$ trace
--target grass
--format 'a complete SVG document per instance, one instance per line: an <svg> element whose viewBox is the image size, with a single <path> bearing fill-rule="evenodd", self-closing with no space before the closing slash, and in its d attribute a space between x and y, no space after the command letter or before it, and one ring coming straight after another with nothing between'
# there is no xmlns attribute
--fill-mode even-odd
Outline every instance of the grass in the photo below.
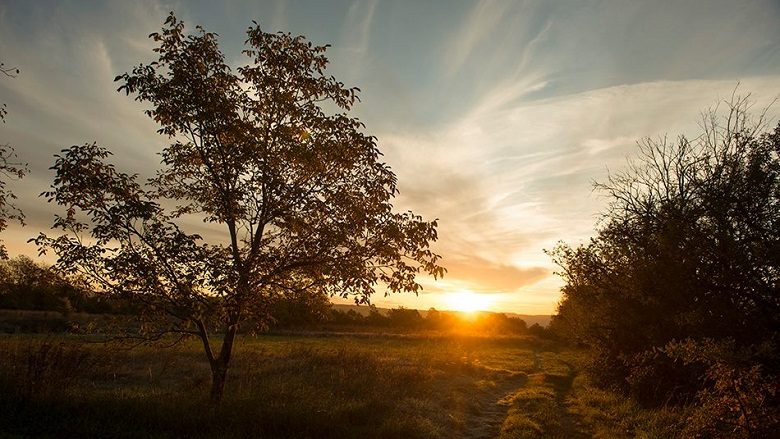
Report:
<svg viewBox="0 0 780 439"><path fill-rule="evenodd" d="M586 375L578 373L584 358L571 351L559 353L543 352L537 355L535 372L529 376L529 382L502 401L509 406L508 415L501 428L499 437L503 439L557 438L655 438L662 439L680 437L686 412L679 408L642 409L638 404L622 395L593 386Z"/></svg>
<svg viewBox="0 0 780 439"><path fill-rule="evenodd" d="M544 352L536 354L533 372L530 376L527 384L503 400L509 407L508 415L501 428L500 437L505 439L514 438L571 438L584 436L581 429L572 419L571 414L566 411L563 403L564 395L568 393L575 372L571 365L563 359L565 355Z"/></svg>
<svg viewBox="0 0 780 439"><path fill-rule="evenodd" d="M641 410L615 395L595 393L576 372L577 352L555 351L555 347L531 338L344 336L337 337L287 336L243 337L236 349L223 404L215 409L206 404L210 374L199 345L194 340L169 349L138 347L131 350L70 336L0 336L0 437L208 437L385 438L575 437L593 434L615 438L625 429L651 437L667 437L653 427L665 417Z"/></svg>
<svg viewBox="0 0 780 439"><path fill-rule="evenodd" d="M571 400L571 411L581 418L582 422L590 426L593 437L602 438L638 438L642 439L679 437L688 410L682 407L649 409L644 409L634 402L615 393L594 387L590 384L585 376L578 376L573 383L573 396Z"/></svg>

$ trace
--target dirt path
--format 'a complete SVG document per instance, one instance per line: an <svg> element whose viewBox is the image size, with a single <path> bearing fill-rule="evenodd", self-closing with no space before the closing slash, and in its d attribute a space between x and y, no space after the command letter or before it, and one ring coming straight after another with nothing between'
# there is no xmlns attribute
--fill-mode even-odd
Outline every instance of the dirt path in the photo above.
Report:
<svg viewBox="0 0 780 439"><path fill-rule="evenodd" d="M506 383L501 389L511 403L495 404L493 409L486 409L484 418L492 420L473 438L493 438L498 437L504 423L508 421L506 434L510 437L529 437L568 439L576 439L592 437L585 430L578 415L573 411L570 402L572 395L574 378L576 374L570 364L553 357L549 358L540 352L533 352L532 366L527 369L527 379L514 383ZM509 413L510 406L516 409ZM527 389L519 393L519 389ZM534 424L538 427L529 427Z"/></svg>
<svg viewBox="0 0 780 439"><path fill-rule="evenodd" d="M538 351L534 351L533 353L534 369L535 372L539 372L543 371L543 361L541 356L540 356Z"/></svg>
<svg viewBox="0 0 780 439"><path fill-rule="evenodd" d="M468 419L464 433L462 437L468 439L492 439L497 437L503 423L507 416L509 406L501 401L506 397L512 394L527 382L527 375L522 373L508 374L493 387L485 389L475 396L474 413Z"/></svg>
<svg viewBox="0 0 780 439"><path fill-rule="evenodd" d="M592 436L585 432L581 422L579 415L571 411L571 405L568 400L572 393L572 384L576 373L572 372L567 380L555 387L556 395L555 399L557 408L557 413L562 433L561 437L572 438L570 439L588 438Z"/></svg>
<svg viewBox="0 0 780 439"><path fill-rule="evenodd" d="M544 430L538 437L577 439L590 437L582 423L579 415L573 412L569 401L573 391L573 381L576 374L568 363L562 362L553 357L547 365L541 352L535 351L532 358L532 366L527 368L526 372L508 372L494 377L492 381L470 395L468 409L463 411L465 422L454 436L469 439L490 439L498 437L502 427L507 419L511 407L519 407L523 416L534 422L538 422ZM547 392L547 403L542 407L532 398L526 402L515 399L520 388L527 388L533 392L534 388L553 390L554 396ZM570 369L568 377L565 372L561 373L561 363ZM528 432L531 436L523 434L518 437L537 437L534 432ZM518 416L516 412L511 416Z"/></svg>
<svg viewBox="0 0 780 439"><path fill-rule="evenodd" d="M570 364L566 362L562 362L568 368L569 372L568 377L563 377L559 376L550 380L555 393L555 414L558 422L554 431L549 432L555 437L574 439L588 438L592 436L585 432L580 421L580 416L571 411L571 405L568 401L572 394L573 390L573 381L576 376L576 372ZM545 373L544 361L541 355L535 351L534 354L534 366L538 373Z"/></svg>

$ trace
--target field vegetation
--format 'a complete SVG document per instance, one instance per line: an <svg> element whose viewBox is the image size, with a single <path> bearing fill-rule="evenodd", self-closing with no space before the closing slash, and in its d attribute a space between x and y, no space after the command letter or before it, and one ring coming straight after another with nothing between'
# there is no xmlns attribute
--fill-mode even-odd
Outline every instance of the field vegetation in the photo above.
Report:
<svg viewBox="0 0 780 439"><path fill-rule="evenodd" d="M297 437L523 438L564 437L668 437L681 420L678 413L662 410L646 411L615 393L594 389L580 370L583 353L532 337L430 336L408 334L363 336L249 336L239 338L232 374L221 406L208 406L209 367L194 339L164 351L153 347L96 342L95 337L64 335L8 335L0 338L0 430L8 437Z"/></svg>

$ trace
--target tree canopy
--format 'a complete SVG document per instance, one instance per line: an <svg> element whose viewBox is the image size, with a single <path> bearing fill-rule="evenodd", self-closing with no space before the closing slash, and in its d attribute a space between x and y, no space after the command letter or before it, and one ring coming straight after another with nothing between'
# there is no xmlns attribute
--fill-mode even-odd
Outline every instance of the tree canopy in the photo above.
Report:
<svg viewBox="0 0 780 439"><path fill-rule="evenodd" d="M185 33L184 24L171 13L161 32L151 34L158 59L116 77L120 90L149 105L145 113L160 125L159 132L170 139L170 145L161 151L161 169L147 181L117 170L109 161L110 150L92 143L64 149L52 167L57 174L47 199L66 208L66 214L57 217L53 226L67 233L52 238L42 233L36 240L43 250L54 249L60 268L83 272L103 289L127 295L142 305L148 335L193 334L201 338L213 372L212 399L220 399L236 331L243 322L267 322L271 302L287 295L337 295L365 303L378 287L390 292L418 292L421 287L414 277L421 272L437 277L445 273L428 244L436 239L436 221L428 222L411 212L395 213L391 202L398 191L395 173L382 161L376 138L363 132L365 124L346 114L358 100L358 88L349 88L325 72L327 46L316 46L301 36L264 32L256 23L247 30L246 64L233 70L218 47L217 35L197 26L195 33ZM206 240L184 229L195 217L224 230L221 239ZM212 351L209 335L213 330L224 334L220 352Z"/></svg>

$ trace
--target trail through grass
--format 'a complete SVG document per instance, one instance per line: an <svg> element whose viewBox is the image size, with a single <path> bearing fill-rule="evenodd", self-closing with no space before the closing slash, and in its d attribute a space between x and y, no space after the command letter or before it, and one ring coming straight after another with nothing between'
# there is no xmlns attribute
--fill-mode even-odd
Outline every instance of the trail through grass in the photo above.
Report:
<svg viewBox="0 0 780 439"><path fill-rule="evenodd" d="M644 409L630 399L616 393L597 388L590 384L586 374L582 373L583 356L572 351L559 352L536 350L533 354L533 370L529 372L527 381L504 401L510 408L497 437L503 439L556 438L560 439L597 438L654 438L661 439L680 437L684 415L679 409L671 408Z"/></svg>
<svg viewBox="0 0 780 439"><path fill-rule="evenodd" d="M561 358L561 354L536 351L533 354L533 366L524 385L505 398L504 403L509 406L508 415L501 426L499 437L504 439L515 438L579 438L590 437L581 423L578 416L570 411L568 401L571 395L572 382L576 372L572 365Z"/></svg>

